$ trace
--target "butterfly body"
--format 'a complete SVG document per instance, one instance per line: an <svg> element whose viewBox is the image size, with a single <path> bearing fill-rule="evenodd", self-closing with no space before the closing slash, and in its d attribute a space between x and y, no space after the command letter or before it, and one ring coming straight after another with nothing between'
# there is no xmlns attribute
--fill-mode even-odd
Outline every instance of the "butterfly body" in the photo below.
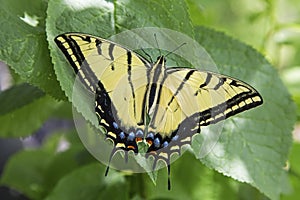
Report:
<svg viewBox="0 0 300 200"><path fill-rule="evenodd" d="M157 112L165 112L167 111L174 115L179 107L177 103L174 108L169 107L173 101L173 96L169 99L168 106L164 109L158 107L161 101L160 97L167 76L165 62L165 58L161 55L154 64L151 64L149 68L146 69L147 79L148 83L140 85L143 89L141 94L143 97L142 102L143 108L138 109L133 106L133 115L131 120L137 124L133 127L126 127L121 120L118 120L116 109L111 110L112 106L111 101L108 96L104 91L104 87L100 87L103 89L96 89L96 105L95 110L98 116L100 122L99 124L107 129L107 136L115 142L117 148L120 148L127 151L131 150L138 154L139 151L137 143L144 141L148 144L149 147L146 153L152 152L153 153L162 148L166 148L170 142L178 139L175 132L177 127L171 127L174 129L161 132L157 131L156 121L159 121L163 119L156 119L158 116ZM136 103L135 97L139 92L132 90L131 94L123 94L122 105L128 104L128 100L132 104ZM119 85L115 87L123 88L123 85ZM103 104L107 105L103 111ZM130 75L128 75L128 79L130 80ZM168 90L165 87L163 91ZM148 117L149 122L146 121ZM103 103L104 100L107 103Z"/></svg>
<svg viewBox="0 0 300 200"><path fill-rule="evenodd" d="M148 146L146 156L150 155L154 157L153 169L159 160L165 161L168 166L168 172L170 172L170 158L173 153L179 153L182 146L191 143L193 134L200 133L200 127L216 123L229 117L262 104L262 99L258 92L248 84L236 79L216 73L187 68L166 68L164 56L160 56L155 63L151 63L141 56L128 49L110 41L97 37L85 34L71 33L65 33L54 38L56 43L72 66L74 71L87 89L95 95L95 113L98 117L99 125L105 128L107 138L113 141L114 148L110 156L110 160L117 151L121 150L125 152L132 151L139 154L138 143L144 141Z"/></svg>

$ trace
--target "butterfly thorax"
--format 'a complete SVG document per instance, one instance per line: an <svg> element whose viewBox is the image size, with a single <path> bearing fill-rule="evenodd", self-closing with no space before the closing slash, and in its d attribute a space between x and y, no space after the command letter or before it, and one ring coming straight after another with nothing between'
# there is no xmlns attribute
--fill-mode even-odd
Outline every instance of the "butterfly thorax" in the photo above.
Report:
<svg viewBox="0 0 300 200"><path fill-rule="evenodd" d="M146 105L147 115L152 119L153 116L154 118L156 108L159 104L160 97L160 93L165 79L165 59L163 56L159 56L155 64L154 63L149 71L148 80L149 81L148 86L148 90L146 94L146 100L147 98Z"/></svg>

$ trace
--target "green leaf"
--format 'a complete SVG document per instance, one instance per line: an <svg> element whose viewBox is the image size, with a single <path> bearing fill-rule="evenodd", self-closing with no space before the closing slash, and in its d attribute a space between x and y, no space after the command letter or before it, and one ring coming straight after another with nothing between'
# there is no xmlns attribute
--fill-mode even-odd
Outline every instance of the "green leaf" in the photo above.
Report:
<svg viewBox="0 0 300 200"><path fill-rule="evenodd" d="M40 91L36 91L36 89L30 88L28 89L32 91L32 93L24 94L20 96L24 98L24 103L17 95L15 96L7 95L4 97L1 96L2 100L5 101L12 98L12 102L8 102L8 104L2 105L3 107L7 106L7 109L4 109L4 114L0 114L0 133L1 137L20 137L27 136L31 134L39 128L59 106L61 104L49 96L38 97L40 98L31 99L28 95L36 95L36 97L40 96ZM18 86L17 88L13 88L5 93L13 94L21 88L25 88L27 86ZM18 98L13 100L13 97ZM24 105L26 101L28 104ZM5 112L9 110L11 112Z"/></svg>
<svg viewBox="0 0 300 200"><path fill-rule="evenodd" d="M238 199L249 200L254 200L252 199L259 200L268 200L270 199L258 191L257 189L252 187L248 184L244 183L243 185L241 182L238 192Z"/></svg>
<svg viewBox="0 0 300 200"><path fill-rule="evenodd" d="M206 2L202 2L195 0L186 0L188 7L189 12L191 20L192 20L193 25L201 25L206 22L207 24L207 21L208 17L204 15L207 15L209 7L206 5L205 4L209 3L213 3L215 2L210 1ZM221 2L216 2L214 3L219 4L219 6Z"/></svg>
<svg viewBox="0 0 300 200"><path fill-rule="evenodd" d="M300 121L300 83L299 76L300 78L300 68L298 67L291 67L293 68L286 69L283 74L282 77L283 80L285 84L288 88L297 106L297 121Z"/></svg>
<svg viewBox="0 0 300 200"><path fill-rule="evenodd" d="M71 131L63 135L60 133L53 133L49 138L48 136L40 148L33 150L25 150L13 155L5 166L0 182L2 185L6 185L19 191L31 199L42 199L49 194L58 182L66 175L80 167L95 161L83 146L78 137L74 131ZM66 148L62 149L62 143L64 143Z"/></svg>
<svg viewBox="0 0 300 200"><path fill-rule="evenodd" d="M151 58L156 58L160 55L165 55L169 53L162 50L158 51L157 48L165 47L173 45L173 50L182 44L182 41L176 41L178 35L174 34L170 35L169 29L182 33L192 38L194 37L194 30L190 19L186 2L182 0L161 0L163 1L150 0L134 1L121 0L115 2L115 29L117 34L125 30L133 30L135 36L133 39L129 39L128 41L118 40L119 43L130 47L132 40L136 40L136 42L140 43L139 48L144 43L150 43L151 48L147 48L147 54L151 56ZM168 64L171 66L183 66L190 67L189 62L187 62L175 54L170 54L168 57ZM157 27L152 30L150 29L146 31L134 31L137 28L143 28L145 27ZM137 50L136 52L145 56L143 51ZM167 38L171 43L165 44ZM128 33L127 38L131 37ZM136 37L139 37L137 41ZM158 41L152 42L154 40ZM157 29L162 28L161 30Z"/></svg>
<svg viewBox="0 0 300 200"><path fill-rule="evenodd" d="M167 182L167 172L166 168L159 170L159 174L156 187L153 183L146 179L145 196L150 199L172 199L176 200L183 199L210 199L214 200L226 198L227 199L238 199L237 194L239 187L238 188L239 183L235 181L228 177L226 177L215 171L206 167L202 164L190 153L186 151L182 157L171 165L171 183L172 187L170 191L166 188Z"/></svg>
<svg viewBox="0 0 300 200"><path fill-rule="evenodd" d="M30 103L37 99L45 95L42 91L37 88L26 83L18 85L12 87L5 91L1 92L0 93L0 115L3 115L13 111L20 108L25 105Z"/></svg>
<svg viewBox="0 0 300 200"><path fill-rule="evenodd" d="M291 133L295 119L296 114L294 105L289 94L279 78L274 68L264 59L262 55L250 47L239 42L225 35L203 27L198 27L195 32L196 38L202 46L206 49L217 64L220 73L234 77L247 82L258 90L264 99L263 105L250 111L245 112L227 120L224 127L218 142L208 155L201 160L205 165L242 182L246 182L257 188L271 199L278 199L281 193L288 189L285 187L286 179L286 174L283 168L287 159L288 153L292 140ZM196 140L200 140L201 136L195 136L193 144L193 149L199 156L199 146Z"/></svg>
<svg viewBox="0 0 300 200"><path fill-rule="evenodd" d="M44 180L44 186L45 190L43 196L50 194L54 188L56 184L64 178L64 176L77 169L84 165L88 164L96 160L89 154L81 143L71 142L68 138L61 134L53 134L56 140L50 139L54 145L55 149L50 149L53 155L52 159L48 163L43 175ZM71 146L67 150L59 151L57 150L61 142L65 142ZM48 146L49 148L49 140L46 142L48 143L43 149ZM67 134L76 134L75 132L71 132Z"/></svg>
<svg viewBox="0 0 300 200"><path fill-rule="evenodd" d="M152 0L143 0L137 1L129 0L131 1L124 0L120 0L115 2L115 19L116 33L124 30L137 28L144 27L160 27L167 28L181 32L193 37L193 27L189 17L188 9L185 1L179 0L164 0L160 1Z"/></svg>
<svg viewBox="0 0 300 200"><path fill-rule="evenodd" d="M24 80L42 89L42 90L56 98L63 99L64 95L58 84L49 55L48 45L45 32L45 17L47 5L47 1L24 0L21 2L17 0L8 1L0 0L1 7L0 10L0 22L2 30L2 34L0 36L0 60L4 61Z"/></svg>
<svg viewBox="0 0 300 200"><path fill-rule="evenodd" d="M116 33L115 31L114 8L113 3L101 0L89 1L78 1L80 0L73 1L53 0L49 2L47 13L48 15L46 21L47 25L46 28L47 32L47 36L50 46L50 50L57 49L53 39L58 35L62 33L69 32L78 32L87 33L100 36L104 38Z"/></svg>
<svg viewBox="0 0 300 200"><path fill-rule="evenodd" d="M299 198L300 192L300 164L299 166L300 160L300 156L299 158L300 150L300 143L295 142L292 148L291 153L289 157L288 170L290 181L293 187L292 191L290 193L286 194L281 198L284 200L296 200Z"/></svg>
<svg viewBox="0 0 300 200"><path fill-rule="evenodd" d="M70 173L61 179L46 199L47 200L60 200L71 199L76 200L87 199L91 200L102 199L128 199L128 187L126 187L124 177L120 173L116 173L112 172L108 177L104 177L104 168L97 164L91 164L80 168Z"/></svg>
<svg viewBox="0 0 300 200"><path fill-rule="evenodd" d="M9 186L21 192L32 199L42 199L42 195L45 191L44 182L44 172L49 162L53 156L53 154L42 151L36 151L30 150L32 151L23 151L16 154L10 159L4 170L3 175L1 178L1 184Z"/></svg>

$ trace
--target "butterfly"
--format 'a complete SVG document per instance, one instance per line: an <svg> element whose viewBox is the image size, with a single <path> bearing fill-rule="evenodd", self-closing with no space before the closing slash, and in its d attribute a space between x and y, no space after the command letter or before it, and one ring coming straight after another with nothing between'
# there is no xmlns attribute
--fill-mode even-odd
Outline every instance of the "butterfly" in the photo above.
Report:
<svg viewBox="0 0 300 200"><path fill-rule="evenodd" d="M138 143L144 141L147 145L146 157L150 156L154 157L153 170L159 160L165 161L168 171L168 187L170 191L170 156L176 153L180 154L182 145L191 144L192 138L195 134L200 133L200 127L216 123L229 117L263 104L263 100L261 96L254 88L242 81L231 77L211 72L188 68L166 68L166 56L159 56L154 64L144 57L127 48L113 42L91 35L79 33L65 33L57 36L54 40L87 90L93 93L95 97L95 113L98 118L99 126L104 127L106 137L112 141L114 147L109 158L109 163L117 151L140 153ZM109 164L105 174L106 176L109 169Z"/></svg>

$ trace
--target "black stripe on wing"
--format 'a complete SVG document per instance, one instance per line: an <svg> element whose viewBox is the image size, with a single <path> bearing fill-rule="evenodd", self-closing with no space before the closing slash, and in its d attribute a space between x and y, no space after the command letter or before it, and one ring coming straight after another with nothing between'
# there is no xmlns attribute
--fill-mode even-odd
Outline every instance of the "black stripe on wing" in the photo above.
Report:
<svg viewBox="0 0 300 200"><path fill-rule="evenodd" d="M132 68L132 55L130 51L127 51L127 68L128 80L128 84L130 85L132 97L133 99L133 108L134 116L136 119L136 102L134 88L132 81L132 70L131 72Z"/></svg>
<svg viewBox="0 0 300 200"><path fill-rule="evenodd" d="M251 91L250 92L246 92L240 93L236 95L231 98L226 100L226 102L217 105L204 111L194 114L195 119L199 120L200 126L206 126L210 124L214 124L227 118L242 112L258 106L262 104L263 102L262 98L261 97L258 93ZM254 99L256 98L260 98L260 101L255 101ZM245 103L245 104L242 106L238 106L240 103ZM250 103L246 103L245 102L249 100L251 101ZM239 108L235 109L232 108L236 106Z"/></svg>
<svg viewBox="0 0 300 200"><path fill-rule="evenodd" d="M84 41L85 41L90 44L91 40L92 39L88 36L75 36L61 35L59 36L58 36L54 39L56 43L63 53L71 65L74 71L79 78L82 83L91 91L95 93L96 89L98 85L98 79L94 73L91 69L89 64L86 59L80 47L76 41L73 37L79 37ZM69 52L70 49L72 53ZM63 42L60 40L63 39Z"/></svg>
<svg viewBox="0 0 300 200"><path fill-rule="evenodd" d="M174 94L173 95L171 99L168 103L167 105L170 106L170 105L175 98L186 83L194 72L198 70L192 69L188 71L185 76L181 83Z"/></svg>

